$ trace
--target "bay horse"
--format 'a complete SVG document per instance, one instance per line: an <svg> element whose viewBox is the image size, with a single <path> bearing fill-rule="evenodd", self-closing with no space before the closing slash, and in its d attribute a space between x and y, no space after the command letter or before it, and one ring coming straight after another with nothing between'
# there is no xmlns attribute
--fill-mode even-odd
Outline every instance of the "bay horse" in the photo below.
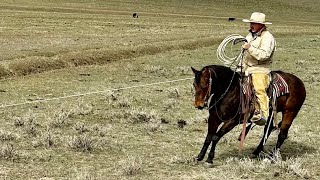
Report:
<svg viewBox="0 0 320 180"><path fill-rule="evenodd" d="M212 144L206 162L212 164L214 159L215 147L220 139L237 125L243 123L243 113L241 113L241 88L240 81L241 75L228 67L216 65L210 65L203 68L199 71L191 67L195 77L193 85L195 90L195 97L194 106L199 109L207 107L209 108L208 127L207 134L202 148L195 160L199 161L203 160L210 144ZM280 132L274 150L279 150L284 141L287 137L289 129L294 119L297 115L306 97L306 91L303 82L296 76L292 74L280 71L276 71L276 73L280 74L288 85L289 93L278 97L276 100L276 112L282 112L282 119L278 125ZM272 122L270 127L265 126L263 138L261 139L260 143L252 154L258 156L263 150L264 144L263 139L267 139L272 131L275 127ZM250 130L247 128L246 133Z"/></svg>

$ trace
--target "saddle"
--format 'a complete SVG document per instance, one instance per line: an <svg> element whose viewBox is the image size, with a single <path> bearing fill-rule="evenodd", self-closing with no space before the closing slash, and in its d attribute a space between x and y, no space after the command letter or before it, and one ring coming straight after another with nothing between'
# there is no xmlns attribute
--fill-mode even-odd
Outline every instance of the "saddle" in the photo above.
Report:
<svg viewBox="0 0 320 180"><path fill-rule="evenodd" d="M287 84L283 78L280 74L274 71L273 70L270 74L271 78L270 84L267 90L267 94L269 98L269 111L271 112L268 118L268 121L273 120L274 125L276 128L278 124L277 121L276 117L277 111L277 106L276 102L277 98L281 96L289 93L289 89ZM257 99L254 93L251 76L250 75L248 76L243 77L241 84L242 94L241 102L242 106L242 115L243 113L245 118L246 116L246 121L248 121L252 116L255 110L256 99Z"/></svg>

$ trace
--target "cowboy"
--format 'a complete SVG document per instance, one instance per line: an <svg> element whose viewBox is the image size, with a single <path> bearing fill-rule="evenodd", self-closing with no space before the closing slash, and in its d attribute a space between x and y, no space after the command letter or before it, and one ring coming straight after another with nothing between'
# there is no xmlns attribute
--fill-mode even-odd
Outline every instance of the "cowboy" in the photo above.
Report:
<svg viewBox="0 0 320 180"><path fill-rule="evenodd" d="M272 34L267 30L266 25L271 23L265 21L266 15L262 13L258 12L253 12L249 20L244 18L242 22L250 23L250 28L249 33L246 37L247 42L242 45L242 48L245 50L244 53L243 63L241 65L244 70L246 74L251 75L252 79L253 88L257 99L256 109L252 118L251 117L251 121L258 125L265 125L267 121L269 114L269 100L266 91L270 83L270 69L272 61L272 57L275 51L276 42Z"/></svg>

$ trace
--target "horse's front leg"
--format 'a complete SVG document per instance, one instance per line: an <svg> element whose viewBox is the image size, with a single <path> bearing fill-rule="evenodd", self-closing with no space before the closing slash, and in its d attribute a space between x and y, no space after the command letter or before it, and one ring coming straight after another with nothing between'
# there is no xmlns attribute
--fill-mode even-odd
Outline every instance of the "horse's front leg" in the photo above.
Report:
<svg viewBox="0 0 320 180"><path fill-rule="evenodd" d="M208 148L212 141L212 139L218 128L218 127L221 123L221 121L219 121L212 116L214 115L209 115L208 122L208 126L207 135L202 148L196 159L199 161L203 160L204 157L206 153Z"/></svg>
<svg viewBox="0 0 320 180"><path fill-rule="evenodd" d="M207 159L206 162L212 164L213 162L215 150L215 148L218 142L221 138L222 137L231 130L237 125L238 125L238 122L234 120L230 120L230 121L225 122L219 130L218 132L213 135L212 140L212 144L211 149L210 151Z"/></svg>

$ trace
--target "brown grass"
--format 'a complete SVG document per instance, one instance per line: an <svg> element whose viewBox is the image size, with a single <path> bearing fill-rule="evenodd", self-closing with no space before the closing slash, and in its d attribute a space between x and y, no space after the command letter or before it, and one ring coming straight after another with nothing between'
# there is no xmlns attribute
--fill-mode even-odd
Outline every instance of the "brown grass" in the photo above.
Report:
<svg viewBox="0 0 320 180"><path fill-rule="evenodd" d="M158 54L159 53L163 53L167 51L182 49L190 50L208 46L215 44L222 39L217 37L213 38L209 38L203 39L198 39L193 41L183 42L174 42L172 46L171 42L166 44L164 43L158 43L150 45L145 45L134 47L129 49L117 50L86 50L82 52L75 52L63 54L57 56L49 57L30 57L17 61L11 61L7 62L8 70L0 66L0 78L8 77L12 75L18 76L39 73L56 69L66 68L66 67L90 65L99 64L105 64L111 61L117 61L122 59L126 59L133 58L141 56Z"/></svg>
<svg viewBox="0 0 320 180"><path fill-rule="evenodd" d="M4 66L0 65L0 77L4 78L7 77L11 76L12 74L9 69L5 68Z"/></svg>
<svg viewBox="0 0 320 180"><path fill-rule="evenodd" d="M285 179L319 179L319 168L320 164L318 119L320 110L318 106L320 78L318 71L319 67L320 48L319 26L314 17L319 17L318 0L250 1L219 0L181 1L162 0L116 1L98 0L94 1L58 0L3 0L1 3L0 40L2 44L0 62L4 79L1 80L0 97L1 105L28 102L34 103L1 108L0 156L1 166L0 179L180 179ZM262 128L257 126L247 136L243 152L239 155L237 139L241 130L240 125L223 137L217 146L213 167L209 168L204 162L197 162L194 158L200 150L207 131L207 110L199 111L193 107L192 79L157 85L119 90L107 90L192 77L191 65L197 69L209 64L219 64L215 56L215 51L220 40L227 35L233 33L246 34L248 26L240 21L241 17L248 17L253 9L264 9L273 25L269 27L277 39L278 47L272 68L294 73L304 81L308 92L307 99L289 132L289 136L282 147L280 158L270 160L258 159L251 159L247 157L256 147L261 136ZM37 102L32 100L67 96L104 90L106 93ZM267 153L276 145L277 132L273 132L265 147ZM137 19L130 16L132 11L138 12L141 16ZM238 19L231 23L225 19L230 16L234 16Z"/></svg>

